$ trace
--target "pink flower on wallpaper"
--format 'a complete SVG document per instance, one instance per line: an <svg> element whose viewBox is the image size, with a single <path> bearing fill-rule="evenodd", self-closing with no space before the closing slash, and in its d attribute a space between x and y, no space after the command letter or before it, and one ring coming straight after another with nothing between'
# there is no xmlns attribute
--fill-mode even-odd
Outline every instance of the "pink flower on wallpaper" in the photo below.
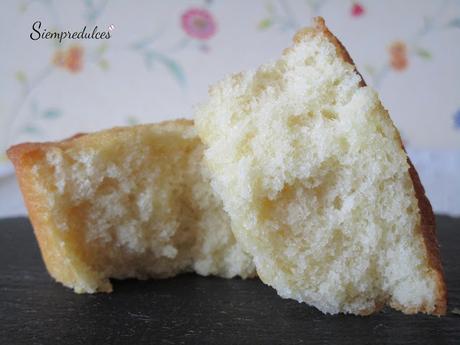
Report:
<svg viewBox="0 0 460 345"><path fill-rule="evenodd" d="M202 9L193 8L188 10L182 15L181 20L182 27L185 32L190 36L194 38L202 40L206 40L210 38L215 34L217 30L217 26L215 21L213 17L209 11Z"/></svg>
<svg viewBox="0 0 460 345"><path fill-rule="evenodd" d="M351 10L351 15L354 17L358 17L364 14L364 7L359 3L355 2L352 7Z"/></svg>

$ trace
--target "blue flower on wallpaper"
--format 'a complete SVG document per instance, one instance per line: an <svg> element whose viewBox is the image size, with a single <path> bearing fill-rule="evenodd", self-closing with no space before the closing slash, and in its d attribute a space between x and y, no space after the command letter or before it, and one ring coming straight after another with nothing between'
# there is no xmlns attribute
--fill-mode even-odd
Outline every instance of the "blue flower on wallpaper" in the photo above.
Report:
<svg viewBox="0 0 460 345"><path fill-rule="evenodd" d="M454 115L454 128L459 129L460 129L460 108L459 108Z"/></svg>

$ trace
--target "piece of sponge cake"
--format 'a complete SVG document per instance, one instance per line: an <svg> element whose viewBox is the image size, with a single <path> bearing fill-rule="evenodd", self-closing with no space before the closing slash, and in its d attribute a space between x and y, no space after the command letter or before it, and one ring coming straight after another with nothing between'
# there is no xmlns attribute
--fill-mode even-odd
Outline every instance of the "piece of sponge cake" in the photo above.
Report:
<svg viewBox="0 0 460 345"><path fill-rule="evenodd" d="M329 31L322 18L316 18L313 27L299 31L294 38L294 43L277 61L263 65L257 70L234 75L211 87L208 101L197 109L195 119L198 133L207 148L204 156L211 171L214 186L230 216L235 237L253 257L259 277L277 290L279 295L312 305L327 313L370 314L387 304L406 313L422 312L441 315L446 313L446 291L435 233L434 216L416 172L405 152L398 132L374 90L366 85L343 46Z"/></svg>
<svg viewBox="0 0 460 345"><path fill-rule="evenodd" d="M15 166L17 176L48 271L58 281L80 293L113 290L109 278L165 278L184 272L194 271L202 275L215 275L228 278L236 276L249 277L255 273L251 257L243 251L231 232L229 218L223 209L221 201L213 195L206 166L202 164L203 148L191 121L179 120L153 125L145 125L113 129L91 134L77 136L60 142L20 144L9 149L7 154Z"/></svg>

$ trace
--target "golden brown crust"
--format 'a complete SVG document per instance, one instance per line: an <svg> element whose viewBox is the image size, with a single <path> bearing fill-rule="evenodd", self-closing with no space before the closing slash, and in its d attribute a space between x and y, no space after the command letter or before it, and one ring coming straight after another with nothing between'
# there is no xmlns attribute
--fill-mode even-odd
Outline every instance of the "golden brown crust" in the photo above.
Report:
<svg viewBox="0 0 460 345"><path fill-rule="evenodd" d="M79 141L90 140L93 134L77 134L67 139L55 142L33 143L24 143L13 146L7 150L7 155L14 165L17 178L42 255L48 271L52 277L66 286L74 288L76 292L112 292L112 287L109 280L91 268L91 263L85 262L78 247L71 248L61 236L61 232L55 223L46 200L47 196L40 190L35 180L33 169L36 163L44 159L47 151L52 148L66 148L71 147ZM153 125L140 125L134 127L152 126L165 128L169 126L173 128L186 126L191 127L194 122L190 120L180 119L172 121L167 121ZM120 127L102 131L110 136L125 131L128 127Z"/></svg>
<svg viewBox="0 0 460 345"><path fill-rule="evenodd" d="M46 200L46 196L38 189L34 180L33 167L35 162L43 158L45 149L53 144L40 144L27 143L14 146L7 151L8 156L15 166L16 174L30 218L46 267L51 276L66 286L75 288L80 280L81 270L74 267L86 267L82 262L77 263L78 257L69 252L57 234L59 233L49 212ZM106 291L111 291L111 284L102 284L101 290ZM86 275L97 275L88 268L87 269Z"/></svg>
<svg viewBox="0 0 460 345"><path fill-rule="evenodd" d="M425 246L427 251L429 267L434 271L437 288L436 306L435 310L430 312L436 315L445 315L447 310L447 291L444 274L441 262L440 255L439 246L437 241L435 219L433 211L417 172L409 158L408 157L409 173L413 183L421 217L420 231L423 237ZM419 310L428 314L429 311L425 309L426 310Z"/></svg>
<svg viewBox="0 0 460 345"><path fill-rule="evenodd" d="M431 205L426 196L418 175L411 161L407 158L409 166L409 172L414 188L420 212L420 232L423 238L428 260L428 265L433 272L437 288L437 293L435 309L430 308L427 306L421 306L417 308L408 308L393 302L390 303L392 307L400 310L405 313L410 314L421 312L438 315L445 315L447 307L447 291L442 267L440 257L439 248L436 237L435 224L435 219ZM298 43L303 40L305 36L324 35L335 47L338 55L345 61L352 65L361 78L360 84L361 88L367 85L361 75L358 71L351 57L343 45L328 29L322 17L315 17L313 28L306 28L299 31L294 37L294 43ZM405 150L400 137L399 139L403 150ZM362 313L367 315L369 310ZM387 118L391 121L389 114Z"/></svg>
<svg viewBox="0 0 460 345"><path fill-rule="evenodd" d="M153 126L157 127L178 126L193 126L193 120L187 119L178 119L174 120L168 120L153 124L145 124L128 127L116 127L93 133L78 133L68 138L59 141L43 142L38 143L36 142L27 142L15 145L14 145L7 150L7 155L16 168L15 162L26 154L30 153L36 150L43 150L52 147L64 147L72 145L74 141L87 136L98 135L101 133L105 133L111 135L138 127L149 127Z"/></svg>

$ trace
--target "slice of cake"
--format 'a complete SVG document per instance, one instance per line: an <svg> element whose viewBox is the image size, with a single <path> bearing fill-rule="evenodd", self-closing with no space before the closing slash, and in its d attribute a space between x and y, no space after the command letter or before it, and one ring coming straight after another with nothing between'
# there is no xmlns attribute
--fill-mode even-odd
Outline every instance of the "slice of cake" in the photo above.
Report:
<svg viewBox="0 0 460 345"><path fill-rule="evenodd" d="M155 125L146 125L127 128L118 128L87 135L80 135L61 142L20 144L8 150L8 155L13 162L40 248L48 270L55 279L78 292L112 291L109 278L165 278L184 272L194 271L202 275L216 275L228 278L236 276L249 277L255 275L251 257L243 251L231 232L229 219L220 202L212 192L206 167L202 164L203 146L196 134L191 121L179 120Z"/></svg>
<svg viewBox="0 0 460 345"><path fill-rule="evenodd" d="M196 123L199 135L207 146L205 155L213 180L213 184L231 218L233 231L237 239L254 258L258 274L263 281L275 288L280 296L311 304L326 313L370 314L387 305L407 313L421 312L442 315L446 310L446 291L435 233L434 216L416 172L405 152L398 132L375 92L365 84L344 47L328 30L322 18L315 18L314 27L299 31L294 38L294 43L276 62L263 65L256 71L241 73L228 78L211 88L209 101L197 110Z"/></svg>

